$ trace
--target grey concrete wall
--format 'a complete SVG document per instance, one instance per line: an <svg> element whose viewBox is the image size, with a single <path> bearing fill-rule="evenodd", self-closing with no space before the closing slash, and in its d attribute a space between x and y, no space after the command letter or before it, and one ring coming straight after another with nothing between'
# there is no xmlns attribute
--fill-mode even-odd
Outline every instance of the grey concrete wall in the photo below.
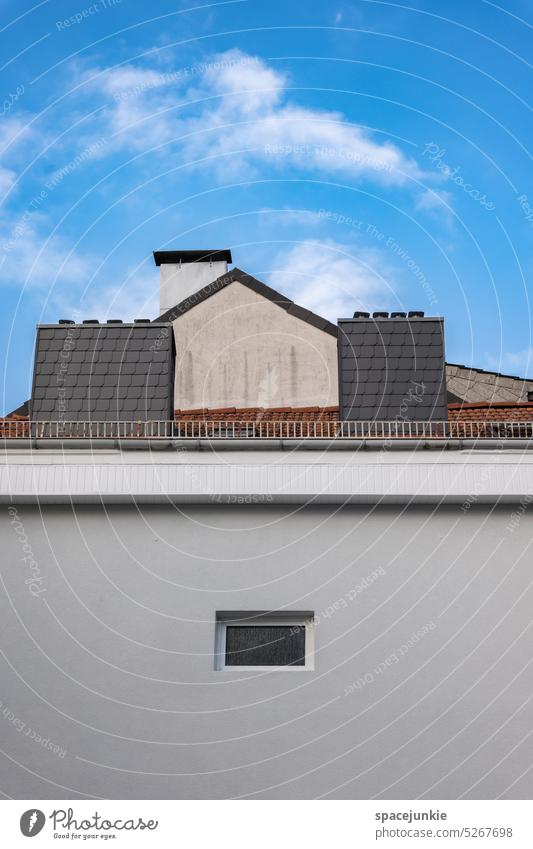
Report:
<svg viewBox="0 0 533 849"><path fill-rule="evenodd" d="M510 508L490 511L473 502L468 509L329 507L227 506L221 503L181 511L171 506L97 508L19 507L17 515L2 512L1 677L0 709L1 791L15 798L101 797L124 798L328 797L530 798L533 788L529 740L533 678L531 623L531 558L529 554L533 517L525 508L511 519ZM214 672L215 611L273 608L316 611L316 671Z"/></svg>
<svg viewBox="0 0 533 849"><path fill-rule="evenodd" d="M290 314L236 281L175 320L176 360L175 405L176 409L215 408L223 407L330 406L338 404L337 339Z"/></svg>

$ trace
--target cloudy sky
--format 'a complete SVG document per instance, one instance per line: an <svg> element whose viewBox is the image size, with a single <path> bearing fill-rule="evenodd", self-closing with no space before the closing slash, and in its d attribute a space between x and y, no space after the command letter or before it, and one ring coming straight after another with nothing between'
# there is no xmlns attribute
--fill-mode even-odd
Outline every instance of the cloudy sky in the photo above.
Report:
<svg viewBox="0 0 533 849"><path fill-rule="evenodd" d="M246 0L218 3L117 0L0 1L2 103L0 121L0 273L2 285L3 410L9 411L29 397L35 324L59 319L156 317L159 277L151 256L154 249L231 247L236 265L334 321L359 309L419 309L446 317L447 360L533 377L530 294L533 260L533 178L529 154L533 125L530 101L533 9L529 0L508 0L504 3L413 0L409 4L364 0L346 3Z"/></svg>

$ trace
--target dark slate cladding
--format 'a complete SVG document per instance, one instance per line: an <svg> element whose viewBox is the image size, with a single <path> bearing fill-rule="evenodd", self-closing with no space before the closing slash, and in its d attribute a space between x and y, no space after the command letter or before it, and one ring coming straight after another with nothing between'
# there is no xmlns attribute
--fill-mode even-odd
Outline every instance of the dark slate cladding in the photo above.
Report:
<svg viewBox="0 0 533 849"><path fill-rule="evenodd" d="M339 335L338 339L340 415L344 421L417 421L447 420L447 400L444 353L444 324L442 318L380 319L339 319Z"/></svg>
<svg viewBox="0 0 533 849"><path fill-rule="evenodd" d="M37 327L37 333L31 408L32 420L63 421L126 421L169 420L173 418L174 341L172 325L168 323L44 325Z"/></svg>

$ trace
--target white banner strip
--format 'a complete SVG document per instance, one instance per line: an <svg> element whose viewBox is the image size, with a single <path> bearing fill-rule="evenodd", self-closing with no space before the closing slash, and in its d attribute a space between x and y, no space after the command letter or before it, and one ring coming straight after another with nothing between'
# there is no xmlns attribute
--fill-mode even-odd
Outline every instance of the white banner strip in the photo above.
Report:
<svg viewBox="0 0 533 849"><path fill-rule="evenodd" d="M533 827L531 823L531 803L527 801L291 801L156 801L152 800L98 801L9 801L0 803L0 818L2 847L28 846L30 838L36 837L35 847L59 846L68 840L79 844L160 847L186 847L190 849L234 849L246 846L255 849L285 849L289 846L322 849L328 846L363 848L372 846L399 847L495 847L502 849L530 849L533 845Z"/></svg>

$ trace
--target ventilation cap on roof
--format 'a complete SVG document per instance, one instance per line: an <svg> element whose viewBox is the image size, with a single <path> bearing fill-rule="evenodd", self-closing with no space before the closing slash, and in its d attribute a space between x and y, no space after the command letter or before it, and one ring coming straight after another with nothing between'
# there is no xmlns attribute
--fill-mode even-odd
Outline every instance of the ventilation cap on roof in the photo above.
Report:
<svg viewBox="0 0 533 849"><path fill-rule="evenodd" d="M90 319L86 320L83 320L83 324L100 324L100 321L97 319Z"/></svg>
<svg viewBox="0 0 533 849"><path fill-rule="evenodd" d="M365 318L369 318L371 313L367 312L357 311L353 313L353 317L354 319Z"/></svg>
<svg viewBox="0 0 533 849"><path fill-rule="evenodd" d="M76 323L72 320L68 319L59 319L59 324L62 325L71 325Z"/></svg>
<svg viewBox="0 0 533 849"><path fill-rule="evenodd" d="M373 314L373 318L376 319L385 319L389 317L389 313L387 312L374 312Z"/></svg>
<svg viewBox="0 0 533 849"><path fill-rule="evenodd" d="M423 318L424 316L424 312L422 311L409 311L408 316L410 318Z"/></svg>
<svg viewBox="0 0 533 849"><path fill-rule="evenodd" d="M140 319L135 319L134 322L135 324L140 323L151 323L151 320L149 319L144 318Z"/></svg>
<svg viewBox="0 0 533 849"><path fill-rule="evenodd" d="M107 324L121 324L124 322L120 319L108 319L107 322Z"/></svg>
<svg viewBox="0 0 533 849"><path fill-rule="evenodd" d="M393 318L406 318L407 316L407 312L391 312L390 317Z"/></svg>

